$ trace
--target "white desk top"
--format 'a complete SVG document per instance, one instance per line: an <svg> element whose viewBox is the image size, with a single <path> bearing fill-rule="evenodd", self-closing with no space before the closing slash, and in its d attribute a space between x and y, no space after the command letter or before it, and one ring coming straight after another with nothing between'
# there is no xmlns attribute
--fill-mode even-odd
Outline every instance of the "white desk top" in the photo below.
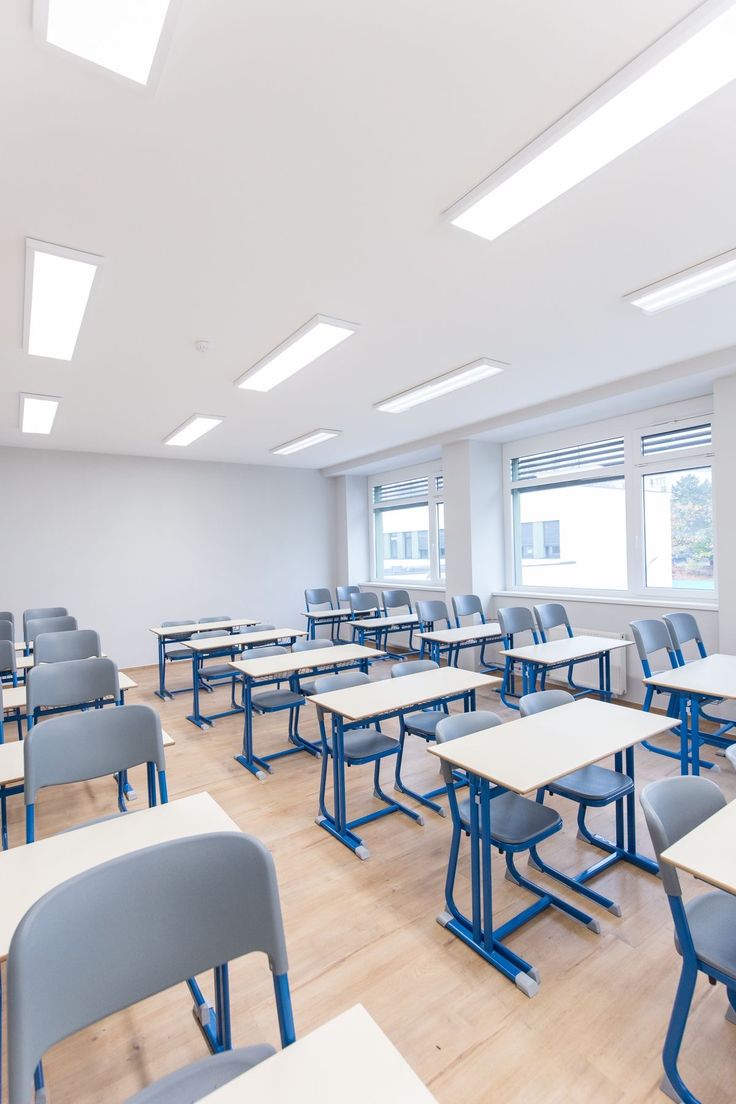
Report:
<svg viewBox="0 0 736 1104"><path fill-rule="evenodd" d="M571 772L594 763L628 747L672 729L679 722L675 719L585 698L541 713L507 722L500 726L480 731L442 745L431 745L427 750L441 759L519 794L525 794L540 788Z"/></svg>
<svg viewBox="0 0 736 1104"><path fill-rule="evenodd" d="M199 834L240 830L209 794L204 792L149 809L145 808L130 814L0 852L0 884L3 888L3 906L0 910L0 961L6 958L13 933L24 914L46 892L85 870L122 855L160 843Z"/></svg>
<svg viewBox="0 0 736 1104"><path fill-rule="evenodd" d="M3 710L7 711L19 708L25 708L26 704L26 685L20 685L16 687L8 686L3 686L2 690ZM121 691L125 691L135 688L139 685L124 672L118 672L119 687Z"/></svg>
<svg viewBox="0 0 736 1104"><path fill-rule="evenodd" d="M334 619L338 618L347 619L352 617L352 611L348 608L328 609L309 611L303 611L302 615L308 618L316 620L330 619Z"/></svg>
<svg viewBox="0 0 736 1104"><path fill-rule="evenodd" d="M356 619L356 623L361 627L367 627L372 629L379 628L389 628L393 626L410 626L418 624L418 618L416 614L407 614L401 615L395 615L376 617L366 617L360 616Z"/></svg>
<svg viewBox="0 0 736 1104"><path fill-rule="evenodd" d="M160 637L215 630L233 628L258 624L258 620L247 618L238 618L234 619L190 625L171 626L167 627L159 626L148 630Z"/></svg>
<svg viewBox="0 0 736 1104"><path fill-rule="evenodd" d="M490 638L498 638L503 636L499 623L480 623L475 625L464 626L430 632L418 633L421 639L442 644L453 644L466 641L475 640L481 641Z"/></svg>
<svg viewBox="0 0 736 1104"><path fill-rule="evenodd" d="M16 651L24 651L26 647L26 643L23 641L16 641L14 646ZM33 645L32 643L28 646L31 652L33 649Z"/></svg>
<svg viewBox="0 0 736 1104"><path fill-rule="evenodd" d="M396 1104L436 1104L435 1099L362 1005L357 1005L245 1073L203 1098L202 1104L305 1104Z"/></svg>
<svg viewBox="0 0 736 1104"><path fill-rule="evenodd" d="M351 721L423 705L439 698L481 688L491 689L500 685L501 679L458 668L445 667L400 677L384 679L363 685L312 696L309 700L329 712L336 713Z"/></svg>
<svg viewBox="0 0 736 1104"><path fill-rule="evenodd" d="M271 630L266 630L241 634L226 635L199 640L182 641L182 647L187 648L195 652L205 652L232 647L236 648L242 645L264 645L277 642L278 640L292 638L303 637L307 635L306 630L282 627Z"/></svg>
<svg viewBox="0 0 736 1104"><path fill-rule="evenodd" d="M33 655L26 656L24 655L16 659L16 666L17 670L27 670L33 668L35 664ZM106 657L106 653L101 653L100 657ZM90 656L86 658L96 658L98 657Z"/></svg>
<svg viewBox="0 0 736 1104"><path fill-rule="evenodd" d="M25 741L15 740L0 744L0 786L14 785L23 781L24 777L24 755L23 750ZM162 730L164 748L174 746L175 741L168 733Z"/></svg>
<svg viewBox="0 0 736 1104"><path fill-rule="evenodd" d="M502 650L501 654L521 660L528 660L546 666L583 658L603 652L609 652L619 648L632 646L633 642L623 639L607 638L588 635L581 635L549 641L541 644Z"/></svg>
<svg viewBox="0 0 736 1104"><path fill-rule="evenodd" d="M730 893L736 894L736 848L733 843L736 838L736 801L733 801L701 824L663 852L661 856L662 860L687 872L698 878Z"/></svg>
<svg viewBox="0 0 736 1104"><path fill-rule="evenodd" d="M694 693L705 696L732 699L736 699L736 656L716 654L687 663L682 667L662 671L643 680L645 684L670 689Z"/></svg>
<svg viewBox="0 0 736 1104"><path fill-rule="evenodd" d="M282 674L289 675L300 671L323 667L330 668L340 664L379 657L386 653L372 648L350 644L336 646L297 652L290 652L280 656L264 657L250 660L246 659L231 662L232 667L252 678L266 678Z"/></svg>

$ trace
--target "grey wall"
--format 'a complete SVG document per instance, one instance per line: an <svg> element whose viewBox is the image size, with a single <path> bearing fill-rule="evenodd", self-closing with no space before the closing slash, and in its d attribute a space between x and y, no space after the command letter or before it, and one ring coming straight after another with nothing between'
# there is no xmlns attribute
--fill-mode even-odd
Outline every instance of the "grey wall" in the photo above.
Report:
<svg viewBox="0 0 736 1104"><path fill-rule="evenodd" d="M122 666L156 662L155 637L147 630L164 619L225 613L303 628L303 587L333 584L334 512L330 480L307 470L0 447L5 524L0 573L0 608L13 609L18 620L25 607L47 605L66 605L82 626L99 630L104 650Z"/></svg>

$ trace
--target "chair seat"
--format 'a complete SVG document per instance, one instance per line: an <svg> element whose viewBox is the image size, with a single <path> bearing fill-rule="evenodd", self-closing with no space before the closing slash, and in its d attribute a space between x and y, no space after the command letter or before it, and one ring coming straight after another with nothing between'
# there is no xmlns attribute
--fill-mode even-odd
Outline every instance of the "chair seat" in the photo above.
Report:
<svg viewBox="0 0 736 1104"><path fill-rule="evenodd" d="M147 1087L132 1097L128 1098L127 1104L193 1104L248 1070L275 1054L274 1048L268 1045L257 1045L225 1051L205 1058L177 1070Z"/></svg>
<svg viewBox="0 0 736 1104"><path fill-rule="evenodd" d="M635 787L630 777L625 774L606 768L594 764L560 778L548 787L550 792L579 802L591 802L607 804L632 792Z"/></svg>
<svg viewBox="0 0 736 1104"><path fill-rule="evenodd" d="M433 740L435 736L436 728L439 722L447 717L446 712L439 710L433 710L420 712L408 715L404 719L405 729L410 733L421 736L428 740Z"/></svg>
<svg viewBox="0 0 736 1104"><path fill-rule="evenodd" d="M697 897L685 905L686 912L696 953L699 959L736 979L736 898L723 891L717 890ZM679 943L676 937L675 944L680 953Z"/></svg>
<svg viewBox="0 0 736 1104"><path fill-rule="evenodd" d="M252 695L252 705L255 710L268 711L284 709L304 704L304 699L302 695L286 689L282 690L277 689L257 693Z"/></svg>
<svg viewBox="0 0 736 1104"><path fill-rule="evenodd" d="M394 753L398 751L399 745L398 741L372 728L352 730L344 733L343 740L344 756L346 761L366 759ZM328 748L332 753L332 736L328 733L327 740Z"/></svg>
<svg viewBox="0 0 736 1104"><path fill-rule="evenodd" d="M169 660L182 660L187 659L191 660L192 656L192 652L188 649L167 649L166 654L166 658Z"/></svg>
<svg viewBox="0 0 736 1104"><path fill-rule="evenodd" d="M509 792L491 800L491 835L494 845L517 847L542 835L550 835L562 827L562 820L554 809L525 797ZM470 799L464 799L459 804L459 812L464 828L470 829Z"/></svg>
<svg viewBox="0 0 736 1104"><path fill-rule="evenodd" d="M201 668L199 673L201 678L206 679L210 677L226 677L234 678L239 677L239 673L227 664L215 664Z"/></svg>
<svg viewBox="0 0 736 1104"><path fill-rule="evenodd" d="M317 692L315 684L316 678L306 678L299 681L300 690L303 695L308 696L314 695Z"/></svg>

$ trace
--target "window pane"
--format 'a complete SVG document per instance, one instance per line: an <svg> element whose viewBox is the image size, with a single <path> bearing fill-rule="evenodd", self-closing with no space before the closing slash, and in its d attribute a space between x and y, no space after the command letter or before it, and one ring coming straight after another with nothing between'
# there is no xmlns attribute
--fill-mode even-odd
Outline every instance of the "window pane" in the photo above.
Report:
<svg viewBox="0 0 736 1104"><path fill-rule="evenodd" d="M445 579L445 533L444 510L444 503L437 503L437 510L438 549L439 563L439 575L440 579Z"/></svg>
<svg viewBox="0 0 736 1104"><path fill-rule="evenodd" d="M627 589L625 503L624 479L606 480L566 484L534 490L518 490L514 492L517 522L515 536L518 570L517 583L525 586L615 589Z"/></svg>
<svg viewBox="0 0 736 1104"><path fill-rule="evenodd" d="M398 579L406 582L430 580L429 535L429 508L427 504L416 506L374 510L376 562L377 579Z"/></svg>
<svg viewBox="0 0 736 1104"><path fill-rule="evenodd" d="M712 590L714 586L714 569L711 468L702 468L643 476L644 498L646 565L646 586L658 587Z"/></svg>

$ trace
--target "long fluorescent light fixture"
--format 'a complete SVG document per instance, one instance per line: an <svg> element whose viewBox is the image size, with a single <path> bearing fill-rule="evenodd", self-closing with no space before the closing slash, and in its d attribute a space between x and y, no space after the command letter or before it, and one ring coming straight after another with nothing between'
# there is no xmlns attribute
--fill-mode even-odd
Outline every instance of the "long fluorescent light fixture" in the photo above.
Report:
<svg viewBox="0 0 736 1104"><path fill-rule="evenodd" d="M220 417L195 414L164 439L164 444L183 447L187 446L222 423L224 419Z"/></svg>
<svg viewBox="0 0 736 1104"><path fill-rule="evenodd" d="M49 43L142 85L148 82L170 5L170 0L35 0L34 21Z"/></svg>
<svg viewBox="0 0 736 1104"><path fill-rule="evenodd" d="M355 333L358 327L353 324L337 320L321 315L316 315L275 349L235 381L236 387L265 392L280 384Z"/></svg>
<svg viewBox="0 0 736 1104"><path fill-rule="evenodd" d="M453 224L492 241L732 81L736 76L736 7L733 0L717 0L701 7L510 160L446 213Z"/></svg>
<svg viewBox="0 0 736 1104"><path fill-rule="evenodd" d="M274 455L288 455L319 444L336 437L340 435L340 431L323 429L319 429L283 444L270 450Z"/></svg>
<svg viewBox="0 0 736 1104"><path fill-rule="evenodd" d="M423 384L375 404L376 409L390 413L401 413L417 405L434 399L501 373L507 365L486 358L482 358L461 368L435 378Z"/></svg>
<svg viewBox="0 0 736 1104"><path fill-rule="evenodd" d="M20 393L20 427L23 433L40 434L47 435L51 433L61 399L57 397Z"/></svg>
<svg viewBox="0 0 736 1104"><path fill-rule="evenodd" d="M94 255L27 238L26 243L26 268L24 338L26 350L30 355L63 360L72 360L95 276L103 258Z"/></svg>
<svg viewBox="0 0 736 1104"><path fill-rule="evenodd" d="M718 288L736 281L736 250L732 250L625 296L625 301L639 308L647 314L657 313L698 297Z"/></svg>

